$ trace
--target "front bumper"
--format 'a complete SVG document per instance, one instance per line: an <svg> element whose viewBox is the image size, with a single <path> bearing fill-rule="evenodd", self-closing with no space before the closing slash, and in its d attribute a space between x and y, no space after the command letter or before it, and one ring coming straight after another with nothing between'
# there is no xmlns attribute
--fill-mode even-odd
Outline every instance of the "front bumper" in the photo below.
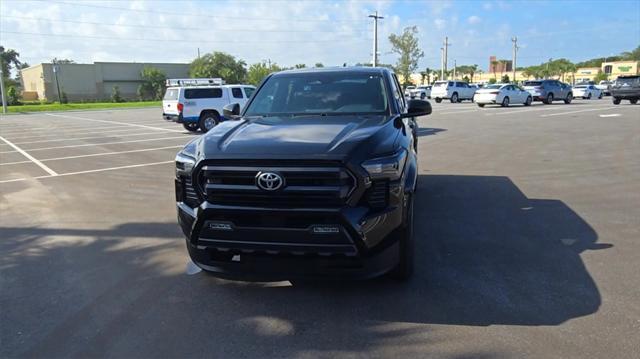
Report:
<svg viewBox="0 0 640 359"><path fill-rule="evenodd" d="M404 193L399 184L390 190L388 206L374 212L365 207L320 208L304 209L263 208L215 205L205 201L198 207L192 209L182 202L177 203L179 224L186 238L187 249L193 262L203 269L221 277L240 280L281 280L301 278L330 278L363 279L376 277L389 271L397 265L399 257L398 242L390 234L402 224L404 209Z"/></svg>

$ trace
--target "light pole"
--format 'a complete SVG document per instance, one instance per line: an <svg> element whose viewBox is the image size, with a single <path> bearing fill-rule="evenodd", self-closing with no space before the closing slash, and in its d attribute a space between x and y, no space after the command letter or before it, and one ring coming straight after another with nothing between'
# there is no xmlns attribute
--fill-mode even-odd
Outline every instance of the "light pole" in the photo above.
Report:
<svg viewBox="0 0 640 359"><path fill-rule="evenodd" d="M0 56L0 87L2 106L2 111L3 113L7 113L7 109L6 96L4 85L4 73L2 69L2 60Z"/></svg>
<svg viewBox="0 0 640 359"><path fill-rule="evenodd" d="M61 104L61 96L58 78L58 69L59 71L58 65L56 61L53 61L52 64L53 64L52 67L56 84L58 100L59 100L59 104Z"/></svg>
<svg viewBox="0 0 640 359"><path fill-rule="evenodd" d="M379 16L377 10L374 14L367 16L374 19L374 32L373 47L373 51L372 66L375 67L377 66L378 41L378 36L377 38L378 30L377 32L378 26L377 28L378 21L379 19L383 19L385 17Z"/></svg>

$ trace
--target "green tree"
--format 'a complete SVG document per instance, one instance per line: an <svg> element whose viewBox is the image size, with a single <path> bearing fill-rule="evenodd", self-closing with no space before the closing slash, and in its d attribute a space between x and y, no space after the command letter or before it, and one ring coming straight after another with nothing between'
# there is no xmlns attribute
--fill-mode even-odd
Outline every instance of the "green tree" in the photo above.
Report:
<svg viewBox="0 0 640 359"><path fill-rule="evenodd" d="M20 103L20 98L19 91L13 86L9 86L7 89L7 97L6 99L9 105L19 105Z"/></svg>
<svg viewBox="0 0 640 359"><path fill-rule="evenodd" d="M624 52L620 55L623 60L627 60L640 61L640 46L639 46L634 49L635 50Z"/></svg>
<svg viewBox="0 0 640 359"><path fill-rule="evenodd" d="M0 60L3 78L9 79L12 67L18 68L21 64L19 58L20 54L12 49L6 49L2 46L0 46Z"/></svg>
<svg viewBox="0 0 640 359"><path fill-rule="evenodd" d="M221 52L208 53L192 61L190 68L190 76L198 78L221 78L228 83L241 83L245 81L247 71L245 67L246 63L241 60L237 60L234 56Z"/></svg>
<svg viewBox="0 0 640 359"><path fill-rule="evenodd" d="M501 77L501 83L509 83L510 81L510 79L508 75L506 74Z"/></svg>
<svg viewBox="0 0 640 359"><path fill-rule="evenodd" d="M73 64L77 63L73 60L69 59L59 59L54 57L51 61L51 63L56 64Z"/></svg>
<svg viewBox="0 0 640 359"><path fill-rule="evenodd" d="M111 101L115 103L124 102L123 98L121 96L120 89L119 91L119 86L114 86L113 88L112 86Z"/></svg>
<svg viewBox="0 0 640 359"><path fill-rule="evenodd" d="M273 63L270 64L270 67L264 62L260 63L256 63L251 65L248 70L247 75L247 82L250 84L256 85L260 83L265 77L274 72L282 71L281 69L277 64Z"/></svg>
<svg viewBox="0 0 640 359"><path fill-rule="evenodd" d="M139 86L137 92L138 97L142 100L147 99L159 100L163 97L166 78L165 73L154 67L146 66L140 71L140 76L143 82Z"/></svg>
<svg viewBox="0 0 640 359"><path fill-rule="evenodd" d="M488 82L490 84L495 84L497 81L495 77L494 78L490 78Z"/></svg>
<svg viewBox="0 0 640 359"><path fill-rule="evenodd" d="M599 70L595 77L594 78L594 82L599 83L600 81L604 81L608 80L608 75L600 70Z"/></svg>
<svg viewBox="0 0 640 359"><path fill-rule="evenodd" d="M322 68L325 66L321 63L319 62L315 64L314 67L318 68Z"/></svg>
<svg viewBox="0 0 640 359"><path fill-rule="evenodd" d="M292 68L297 69L301 69L306 68L306 65L304 64L297 64Z"/></svg>
<svg viewBox="0 0 640 359"><path fill-rule="evenodd" d="M411 81L410 78L411 73L415 72L418 66L418 60L424 56L424 52L419 47L419 41L417 37L418 31L417 26L411 26L404 29L403 33L399 35L393 34L389 35L389 40L392 46L392 52L393 52L399 55L395 68L402 78L404 87Z"/></svg>

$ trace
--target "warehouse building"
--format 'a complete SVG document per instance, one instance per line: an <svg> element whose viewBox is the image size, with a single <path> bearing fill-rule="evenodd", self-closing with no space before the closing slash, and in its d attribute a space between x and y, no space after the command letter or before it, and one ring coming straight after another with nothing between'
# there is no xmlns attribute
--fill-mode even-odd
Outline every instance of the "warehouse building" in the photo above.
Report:
<svg viewBox="0 0 640 359"><path fill-rule="evenodd" d="M24 100L58 100L58 87L61 93L65 93L69 101L94 100L101 100L110 98L113 88L117 86L122 97L126 99L135 99L137 95L137 88L142 82L140 75L142 69L147 66L156 68L164 72L167 78L188 78L189 64L183 63L134 63L112 62L96 62L92 64L60 64L42 63L21 70L21 75Z"/></svg>

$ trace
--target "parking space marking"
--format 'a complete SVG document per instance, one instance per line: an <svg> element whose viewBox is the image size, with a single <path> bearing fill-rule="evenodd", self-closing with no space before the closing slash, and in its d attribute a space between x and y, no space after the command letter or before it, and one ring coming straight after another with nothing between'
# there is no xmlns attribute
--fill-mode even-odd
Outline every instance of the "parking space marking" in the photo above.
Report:
<svg viewBox="0 0 640 359"><path fill-rule="evenodd" d="M45 115L56 117L75 119L83 120L88 121L100 122L114 124L121 124L130 126L135 127L145 128L158 131L165 131L183 133L186 131L184 130L179 130L166 128L156 127L139 124L123 122L104 120L94 119L83 117L64 115L60 115L56 114L46 113Z"/></svg>
<svg viewBox="0 0 640 359"><path fill-rule="evenodd" d="M87 144L73 145L61 146L47 147L41 148L29 149L30 152L37 151L54 149L71 148L81 147L96 146L117 144L131 143L144 142L164 140L173 139L180 139L178 138L188 139L188 137L182 136L177 136L173 137L166 137L150 139L132 140L126 141L104 142L106 143ZM17 151L1 151L0 154L16 152Z"/></svg>
<svg viewBox="0 0 640 359"><path fill-rule="evenodd" d="M79 128L72 130L56 131L44 134L32 135L34 134L29 134L25 136L21 136L11 137L12 140L21 139L38 138L55 136L73 134L79 133L82 134L83 132L88 133L92 133L100 129L100 133L105 133L121 131L129 131L130 129L128 126L122 125L120 126L92 127ZM20 132L26 132L25 130ZM19 131L15 133L20 133Z"/></svg>
<svg viewBox="0 0 640 359"><path fill-rule="evenodd" d="M89 157L103 156L121 154L144 152L154 151L168 149L174 149L184 147L181 145L176 145L174 146L169 146L143 149L122 151L107 152L92 154L80 155L60 157L57 157L40 159L41 162L53 161L62 160L82 158ZM25 163L29 163L31 161L16 161L14 162L0 163L0 166L9 165L21 164Z"/></svg>
<svg viewBox="0 0 640 359"><path fill-rule="evenodd" d="M51 176L57 176L58 174L54 171L26 152L3 137L0 136L0 139L25 157L32 161L33 163L37 165L41 168Z"/></svg>
<svg viewBox="0 0 640 359"><path fill-rule="evenodd" d="M114 138L120 137L143 136L147 136L152 134L145 132L144 133L126 134L120 134L101 136L97 136L81 137L75 138L71 137L67 138L63 138L43 140L32 141L20 142L15 142L15 144L24 144L43 143L50 142L69 141L84 140L91 139Z"/></svg>
<svg viewBox="0 0 640 359"><path fill-rule="evenodd" d="M619 107L615 106L611 106L613 107L599 108L594 108L581 110L565 112L562 112L550 114L541 115L540 117L548 117L564 115L584 112L597 111L604 111L617 108Z"/></svg>
<svg viewBox="0 0 640 359"><path fill-rule="evenodd" d="M38 177L20 178L0 181L0 183L4 183L17 182L24 181L32 179L42 179L54 177L60 177L91 173L109 171L114 170L134 168L165 164L173 163L175 161L171 160L172 161L166 161L147 163L131 165L122 166L106 168L90 170L73 172L63 173L54 175L36 176Z"/></svg>

